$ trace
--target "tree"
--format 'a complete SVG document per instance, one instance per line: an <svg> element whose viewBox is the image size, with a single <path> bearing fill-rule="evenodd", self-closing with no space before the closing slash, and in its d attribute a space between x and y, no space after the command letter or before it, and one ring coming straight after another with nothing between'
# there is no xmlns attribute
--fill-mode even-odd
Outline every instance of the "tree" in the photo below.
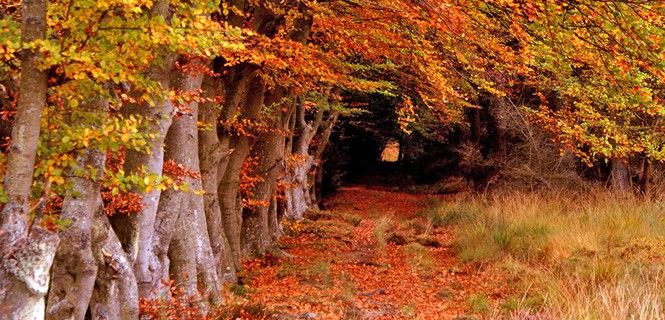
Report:
<svg viewBox="0 0 665 320"><path fill-rule="evenodd" d="M44 297L48 291L49 277L49 270L55 254L55 249L58 244L58 236L38 225L30 225L31 204L30 199L33 172L41 126L41 116L46 106L47 84L47 73L39 65L40 53L32 47L38 41L46 37L46 19L47 5L46 1L35 0L22 2L21 43L30 50L23 53L20 62L20 83L18 88L20 96L15 120L13 125L11 145L7 157L7 166L4 179L4 189L7 199L2 211L0 223L0 252L2 256L2 263L0 267L0 301L2 305L0 313L13 318L39 319L44 317Z"/></svg>
<svg viewBox="0 0 665 320"><path fill-rule="evenodd" d="M243 261L270 252L279 254L274 245L282 218L301 219L305 211L317 206L322 156L337 122L353 115L362 96L383 96L403 135L437 136L428 129L463 125L465 109L478 110L474 125L479 132L480 115L498 119L498 104L509 102L523 88L536 92L540 108L528 102L532 117L552 133L556 140L589 164L611 160L619 187L630 178L624 164L641 157L644 161L643 182L651 162L663 160L661 125L663 67L663 6L658 3L614 1L557 1L551 2L490 0L434 1L383 0L281 1L272 0L184 1L179 0L25 1L20 12L10 5L0 6L0 134L11 142L0 158L4 182L0 197L3 203L0 221L0 288L1 312L15 318L119 318L149 316L177 294L186 296L193 313L204 315L211 305L223 303L220 289L224 282L235 282ZM496 142L503 143L505 123L499 123Z"/></svg>
<svg viewBox="0 0 665 320"><path fill-rule="evenodd" d="M529 47L531 58L529 62L535 73L529 81L543 92L555 92L557 96L556 103L541 98L542 107L536 115L552 133L563 148L571 150L589 165L602 161L611 162L612 169L611 180L615 188L626 192L631 182L626 166L632 159L641 158L647 163L662 160L663 137L661 133L663 64L662 59L663 48L662 43L663 35L662 15L665 8L660 2L584 1L570 3L564 0L510 9L517 11L523 27L519 33L520 41Z"/></svg>

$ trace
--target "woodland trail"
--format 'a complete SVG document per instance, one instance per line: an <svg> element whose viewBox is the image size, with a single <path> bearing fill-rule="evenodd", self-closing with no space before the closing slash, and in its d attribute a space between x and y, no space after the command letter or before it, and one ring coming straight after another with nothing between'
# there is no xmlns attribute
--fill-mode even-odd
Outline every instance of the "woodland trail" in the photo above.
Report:
<svg viewBox="0 0 665 320"><path fill-rule="evenodd" d="M455 256L451 241L453 231L447 227L435 228L419 220L419 212L435 199L429 195L388 191L359 186L344 188L325 201L325 211L310 214L305 221L285 226L286 235L280 242L281 248L293 257L285 258L269 257L247 263L242 278L244 286L231 288L236 293L228 298L239 304L234 317L248 319L478 319L473 311L474 297L481 296L488 305L479 307L492 308L509 293L508 281L500 272L475 266L462 264ZM421 228L419 236L409 236L405 230ZM438 201L452 201L441 196Z"/></svg>

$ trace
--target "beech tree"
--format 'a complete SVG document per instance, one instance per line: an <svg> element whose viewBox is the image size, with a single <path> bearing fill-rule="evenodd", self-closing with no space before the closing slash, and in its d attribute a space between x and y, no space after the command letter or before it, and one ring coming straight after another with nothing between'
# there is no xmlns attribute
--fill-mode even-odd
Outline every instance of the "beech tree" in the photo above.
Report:
<svg viewBox="0 0 665 320"><path fill-rule="evenodd" d="M516 24L514 36L529 49L527 64L533 69L528 82L539 90L540 108L535 115L552 134L564 150L570 150L588 165L609 161L612 168L611 181L614 188L623 192L628 191L631 183L627 165L632 161L642 160L642 189L647 189L650 163L662 160L663 137L661 133L663 64L663 4L657 1L632 2L628 1L594 1L539 3L527 5L506 5L497 1L490 10ZM551 93L555 93L557 99L546 99Z"/></svg>
<svg viewBox="0 0 665 320"><path fill-rule="evenodd" d="M18 102L11 136L12 144L7 155L7 166L5 170L4 185L7 201L4 205L0 225L0 250L2 254L2 265L0 269L0 299L2 303L0 313L12 318L37 319L43 317L45 304L44 299L49 287L49 270L55 255L55 248L58 244L58 236L40 226L31 226L29 217L31 205L30 197L34 166L41 127L41 116L46 106L47 92L47 73L39 68L40 53L35 48L23 53L20 59L20 83L17 91L22 97ZM22 3L21 43L33 43L46 37L46 21L47 1L26 1Z"/></svg>
<svg viewBox="0 0 665 320"><path fill-rule="evenodd" d="M323 155L337 123L356 112L354 94L389 95L405 134L418 128L419 122L436 120L443 125L463 123L465 110L480 108L483 97L506 102L520 87L536 88L543 107L530 113L566 147L590 164L599 160L613 161L618 168L627 160L642 156L647 163L662 160L662 137L660 133L662 62L662 5L617 1L591 2L479 1L339 0L325 1L230 0L218 1L140 0L23 0L19 7L3 3L0 11L0 99L3 122L12 128L0 159L3 180L0 229L0 314L12 319L157 318L156 301L186 298L192 313L203 317L212 307L223 304L222 285L235 282L243 262L268 253L282 255L275 245L284 219L302 219L306 211L318 207ZM561 105L551 106L544 95L552 92Z"/></svg>

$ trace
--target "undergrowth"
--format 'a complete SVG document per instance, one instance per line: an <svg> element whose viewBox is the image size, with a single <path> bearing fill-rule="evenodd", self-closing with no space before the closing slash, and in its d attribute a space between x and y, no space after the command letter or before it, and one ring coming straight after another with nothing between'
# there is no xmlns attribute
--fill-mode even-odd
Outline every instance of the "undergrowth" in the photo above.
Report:
<svg viewBox="0 0 665 320"><path fill-rule="evenodd" d="M453 226L455 234L454 247L459 258L464 262L482 267L492 265L508 273L517 293L506 299L502 305L504 316L521 319L663 319L665 314L665 218L662 204L655 201L616 197L602 192L596 192L584 197L562 193L525 194L517 193L503 195L487 200L470 200L464 203L441 204L420 213L434 223ZM468 302L470 309L480 312L483 304L478 297L472 297Z"/></svg>

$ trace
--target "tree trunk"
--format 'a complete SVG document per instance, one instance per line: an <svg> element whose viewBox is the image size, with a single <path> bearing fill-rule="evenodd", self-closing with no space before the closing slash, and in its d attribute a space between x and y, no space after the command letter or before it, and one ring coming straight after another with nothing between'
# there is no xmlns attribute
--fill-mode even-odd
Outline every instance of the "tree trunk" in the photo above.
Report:
<svg viewBox="0 0 665 320"><path fill-rule="evenodd" d="M45 318L45 303L44 299L49 287L49 271L53 261L59 240L56 234L41 228L37 227L32 229L30 237L13 251L2 259L0 271L0 314L7 319L31 319L40 320Z"/></svg>
<svg viewBox="0 0 665 320"><path fill-rule="evenodd" d="M139 311L139 295L136 278L134 275L132 265L101 206L95 211L92 233L92 248L98 270L94 289L90 304L90 308L92 319L118 320L133 319L138 319Z"/></svg>
<svg viewBox="0 0 665 320"><path fill-rule="evenodd" d="M316 206L316 194L312 191L315 184L316 175L310 175L312 169L317 170L316 166L324 151L335 123L339 115L338 111L329 111L327 117L324 111L319 111L310 125L305 119L305 112L304 107L301 103L298 107L296 127L299 134L292 147L294 162L286 176L286 180L289 185L289 189L285 193L285 209L284 216L289 219L297 220L302 219L304 214L308 209ZM310 151L312 144L317 133L319 134L316 144L316 148ZM323 130L319 133L321 127Z"/></svg>
<svg viewBox="0 0 665 320"><path fill-rule="evenodd" d="M238 204L238 196L240 177L240 171L249 153L253 140L243 134L232 138L228 134L220 139L223 147L226 141L231 141L233 151L227 160L220 163L219 198L224 224L229 242L231 246L236 267L240 260L241 248L242 208ZM232 92L226 89L227 97L234 97L246 95L244 103L232 106L238 106L239 115L239 119L254 122L260 120L260 114L263 109L266 86L263 80L253 71L242 71L240 75L249 76L246 92ZM278 1L271 0L252 7L252 24L256 33L272 38L277 32L284 19L279 13L274 11L274 7L280 5ZM310 15L304 14L294 22L295 27L288 36L289 39L303 43L308 38L313 19ZM223 112L229 114L230 109ZM240 1L244 6L246 1Z"/></svg>
<svg viewBox="0 0 665 320"><path fill-rule="evenodd" d="M163 217L178 217L171 243L168 249L168 256L170 260L170 276L176 281L176 285L183 287L186 293L192 295L202 295L204 302L212 304L219 304L221 300L216 264L209 239L204 207L204 200L202 195L196 193L202 189L201 177L195 176L184 177L184 182L190 190L165 190L158 215L158 221ZM186 107L191 113L182 115L175 118L166 138L166 159L174 162L191 172L200 173L198 142L198 102L190 102ZM202 76L183 75L178 79L176 87L182 92L198 92L201 88ZM157 229L156 235L160 233ZM197 282L199 286L197 292Z"/></svg>
<svg viewBox="0 0 665 320"><path fill-rule="evenodd" d="M126 216L113 216L111 221L135 271L141 297L150 297L155 289L154 284L155 270L159 269L156 255L153 251L153 242L156 214L162 192L155 187L151 192L141 192L142 203L143 209L137 214ZM156 135L147 142L148 152L133 150L126 150L124 171L130 173L138 173L145 169L146 174L162 175L164 159L164 139L172 121L173 106L165 94L153 97L154 107L144 104L128 106L123 112L127 115L137 115L150 121L151 131ZM164 51L162 55L162 65L152 66L147 75L151 79L159 84L162 90L168 90L170 86L170 75L176 58L174 54ZM170 0L158 0L152 5L151 16L160 16L166 19L170 18Z"/></svg>
<svg viewBox="0 0 665 320"><path fill-rule="evenodd" d="M307 191L307 176L309 172L314 164L314 159L309 153L309 147L319 127L323 120L323 111L318 111L316 117L310 125L306 120L306 112L303 101L298 101L296 107L296 130L298 135L293 141L292 152L288 171L285 177L288 187L285 193L285 208L284 217L293 220L298 220L302 219L305 212L309 207Z"/></svg>
<svg viewBox="0 0 665 320"><path fill-rule="evenodd" d="M229 243L223 228L222 219L217 191L219 163L231 153L222 150L216 130L221 108L212 102L205 102L200 105L199 120L207 128L199 131L199 153L205 212L208 232L218 274L221 282L233 282L237 280L236 271ZM203 83L203 91L204 97L212 99L217 95L221 93L220 80L210 76L205 76Z"/></svg>
<svg viewBox="0 0 665 320"><path fill-rule="evenodd" d="M615 192L624 193L630 191L631 185L628 165L625 159L612 159L611 164L612 165L611 172L611 184L612 188Z"/></svg>
<svg viewBox="0 0 665 320"><path fill-rule="evenodd" d="M339 111L331 111L323 125L323 130L317 140L317 144L313 154L314 162L315 160L314 174L310 175L308 186L309 190L311 205L313 207L318 208L321 200L321 193L320 186L323 180L323 168L321 161L330 139L331 135L339 117L340 113ZM400 148L401 153L402 148Z"/></svg>
<svg viewBox="0 0 665 320"><path fill-rule="evenodd" d="M233 150L225 166L225 171L222 176L218 190L220 205L225 231L230 244L235 266L239 266L241 251L241 244L242 208L238 206L238 196L241 170L243 165L249 154L253 138L243 135L233 137L232 142ZM240 119L255 122L259 120L264 103L265 83L257 74L253 73L252 78L249 82L249 88L247 96L241 108Z"/></svg>
<svg viewBox="0 0 665 320"><path fill-rule="evenodd" d="M652 182L652 166L651 159L647 157L646 156L643 160L643 166L640 178L640 187L642 194L647 195L649 195Z"/></svg>
<svg viewBox="0 0 665 320"><path fill-rule="evenodd" d="M43 319L45 314L45 296L48 289L50 268L54 258L59 239L55 234L41 228L37 221L30 231L28 226L29 204L36 153L40 132L42 114L46 105L47 85L47 73L37 69L40 53L28 49L21 55L19 95L16 117L12 130L11 145L8 153L4 184L4 188L8 196L8 202L4 205L0 219L0 303L0 312L6 319ZM28 43L45 38L47 2L43 0L23 0L22 8L21 42Z"/></svg>
<svg viewBox="0 0 665 320"><path fill-rule="evenodd" d="M274 89L267 93L266 104L272 112L271 119L267 120L268 132L262 134L257 137L257 141L252 150L253 155L259 160L255 172L261 176L262 180L258 181L251 192L251 198L260 204L243 209L242 240L244 257L249 258L263 255L271 246L273 238L270 226L271 222L271 208L278 179L283 175L284 166L285 138L284 133L287 129L295 105L291 103L284 103L287 93L282 89Z"/></svg>
<svg viewBox="0 0 665 320"><path fill-rule="evenodd" d="M243 255L246 259L260 256L264 254L270 246L272 242L272 238L270 230L270 207L275 189L276 182L283 169L284 143L284 138L281 133L275 132L259 136L258 141L253 150L254 154L258 159L257 171L263 179L257 183L251 192L251 198L259 203L259 204L243 209L242 237L243 249Z"/></svg>
<svg viewBox="0 0 665 320"><path fill-rule="evenodd" d="M71 225L60 234L62 241L57 251L51 274L52 281L48 296L47 311L47 319L84 319L92 294L97 272L97 267L91 246L92 240L92 227L95 211L100 209L103 205L99 181L104 170L106 155L98 149L90 148L82 151L77 160L77 169L86 170L91 167L99 174L94 177L73 177L69 179L74 189L64 198L61 218L71 220ZM108 102L101 97L92 100L87 104L89 109L96 110L101 114L105 114L108 109ZM69 173L74 176L75 168Z"/></svg>
<svg viewBox="0 0 665 320"><path fill-rule="evenodd" d="M47 75L45 71L38 70L37 66L41 55L37 52L29 50L21 55L19 95L16 118L12 128L11 143L7 158L7 166L5 174L4 185L8 200L0 217L1 228L0 248L5 249L4 245L11 245L27 236L28 230L28 207L37 148L41 126L41 116L46 105L47 83ZM21 43L28 43L45 37L46 23L46 1L40 0L24 0L22 6Z"/></svg>
<svg viewBox="0 0 665 320"><path fill-rule="evenodd" d="M277 197L273 197L271 201L268 213L269 219L269 231L271 239L273 243L278 240L283 233L283 230L280 224L280 219L278 210L278 206L279 206Z"/></svg>
<svg viewBox="0 0 665 320"><path fill-rule="evenodd" d="M135 267L135 272L139 285L141 297L148 297L153 289L152 284L152 264L155 260L155 254L152 250L152 242L156 214L161 194L160 190L155 187L152 191L141 193L143 209L137 214L125 216L114 216L111 220L116 231L128 255L129 260ZM147 174L162 175L164 159L164 138L171 123L171 116L173 108L169 101L160 101L155 107L139 106L130 113L135 114L140 114L150 121L155 121L151 129L155 132L155 137L147 143L151 154L133 150L126 151L125 171L131 173L139 173L144 167Z"/></svg>

